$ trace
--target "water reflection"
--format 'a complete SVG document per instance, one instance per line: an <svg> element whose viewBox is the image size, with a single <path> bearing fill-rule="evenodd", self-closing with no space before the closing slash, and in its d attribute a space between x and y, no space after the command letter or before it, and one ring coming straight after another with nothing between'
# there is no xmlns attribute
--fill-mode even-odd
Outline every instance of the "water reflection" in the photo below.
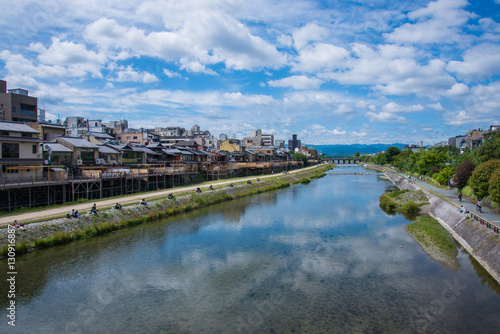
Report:
<svg viewBox="0 0 500 334"><path fill-rule="evenodd" d="M287 333L340 332L359 333L370 332L399 333L404 332L464 333L473 327L484 334L500 327L500 322L493 312L500 306L500 298L492 289L482 284L466 254L458 254L461 268L457 273L442 268L438 263L431 261L403 228L408 222L401 216L388 216L378 208L378 198L389 183L377 176L331 175L311 183L216 205L155 223L138 226L97 238L19 257L19 282L22 295L18 300L19 323L12 333L135 333L139 332L162 333ZM445 303L443 312L436 312L435 303L448 282L457 283L459 287L466 286L452 303ZM475 296L480 296L480 308Z"/></svg>

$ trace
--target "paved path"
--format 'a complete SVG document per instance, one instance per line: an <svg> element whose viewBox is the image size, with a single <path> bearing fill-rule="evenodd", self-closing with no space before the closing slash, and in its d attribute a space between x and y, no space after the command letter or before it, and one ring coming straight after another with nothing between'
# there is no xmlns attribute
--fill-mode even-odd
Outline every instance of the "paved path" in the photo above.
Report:
<svg viewBox="0 0 500 334"><path fill-rule="evenodd" d="M207 182L191 186L165 189L165 190L148 193L144 193L136 195L125 196L121 198L94 200L96 201L81 204L73 204L56 208L48 209L17 214L0 217L0 226L4 226L16 220L19 222L28 222L34 220L38 221L43 218L49 219L69 213L73 209L77 210L81 213L88 211L95 202L98 208L114 206L119 201L123 206L130 205L135 203L139 204L140 200L144 198L148 200L157 198L166 197L170 193L174 194L189 191L194 191L199 186L202 190L207 189L211 184L215 186L228 185L231 183L237 183L250 180L254 180L258 177L260 179L282 176L282 173L277 173L260 176L256 176L234 179L229 179L226 181L213 181L212 183ZM314 166L308 167L291 171L288 174L292 174L320 166L319 164Z"/></svg>
<svg viewBox="0 0 500 334"><path fill-rule="evenodd" d="M483 206L482 213L476 212L476 202L464 197L463 197L461 202L458 200L457 191L456 189L442 189L426 182L420 181L417 178L416 184L422 188L434 191L442 196L447 198L454 202L459 208L463 204L468 210L477 214L485 219L498 225L499 225L500 221L500 215ZM408 175L403 174L391 169L390 170L407 179ZM415 179L413 176L411 180Z"/></svg>

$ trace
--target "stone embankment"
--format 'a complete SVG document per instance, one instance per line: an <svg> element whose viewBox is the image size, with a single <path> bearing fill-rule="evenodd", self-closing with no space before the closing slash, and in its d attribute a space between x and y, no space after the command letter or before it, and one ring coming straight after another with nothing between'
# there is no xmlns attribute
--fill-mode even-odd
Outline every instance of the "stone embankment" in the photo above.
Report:
<svg viewBox="0 0 500 334"><path fill-rule="evenodd" d="M332 165L323 165L316 168L310 169L295 173L286 174L258 181L253 180L250 184L246 183L232 187L226 187L213 190L207 190L199 194L192 194L175 197L174 199L162 198L149 202L147 206L138 204L124 207L120 210L112 209L101 211L96 215L85 214L78 218L63 218L26 225L24 230L15 229L16 253L21 254L32 250L45 248L70 242L75 240L88 238L126 227L149 222L164 217L217 203L276 189L284 188L297 183L309 183L312 179L324 176L324 171L331 169ZM8 253L9 229L0 229L0 257Z"/></svg>
<svg viewBox="0 0 500 334"><path fill-rule="evenodd" d="M466 216L458 211L458 207L438 196L430 192L424 188L423 190L428 197L431 204L430 211L430 215L438 221L489 273L499 284L500 282L500 236L491 230ZM407 179L389 170L376 166L370 165L369 168L384 171L385 176L401 189L417 190L421 189L418 185L410 183Z"/></svg>

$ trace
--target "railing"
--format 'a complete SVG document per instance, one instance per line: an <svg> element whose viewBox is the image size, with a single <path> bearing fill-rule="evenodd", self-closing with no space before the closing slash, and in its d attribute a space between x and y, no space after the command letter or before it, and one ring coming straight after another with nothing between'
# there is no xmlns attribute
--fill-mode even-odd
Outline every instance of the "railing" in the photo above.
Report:
<svg viewBox="0 0 500 334"><path fill-rule="evenodd" d="M493 223L487 220L482 217L471 211L470 214L472 219L478 221L482 225L486 225L487 228L492 229L495 233L499 234L500 230L500 227Z"/></svg>

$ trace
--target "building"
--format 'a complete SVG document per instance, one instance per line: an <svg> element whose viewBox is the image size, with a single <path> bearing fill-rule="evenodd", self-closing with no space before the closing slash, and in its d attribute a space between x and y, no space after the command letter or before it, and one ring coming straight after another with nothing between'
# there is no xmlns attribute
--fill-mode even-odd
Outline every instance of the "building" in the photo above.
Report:
<svg viewBox="0 0 500 334"><path fill-rule="evenodd" d="M234 152L244 153L245 149L245 145L242 145L241 141L237 139L228 139L223 141L222 141L220 145L220 151L226 151L231 153Z"/></svg>
<svg viewBox="0 0 500 334"><path fill-rule="evenodd" d="M297 135L295 134L293 134L292 137L292 139L288 141L288 150L295 151L296 148L300 148L301 144L301 141L297 139Z"/></svg>
<svg viewBox="0 0 500 334"><path fill-rule="evenodd" d="M39 134L38 132L25 124L17 122L8 122L0 121L0 177L7 179L15 179L36 178L42 176L43 172L42 167L43 167L42 150L40 146L42 141L38 138Z"/></svg>
<svg viewBox="0 0 500 334"><path fill-rule="evenodd" d="M123 144L134 143L142 145L146 145L151 143L160 141L160 136L156 134L145 129L126 129L122 132L118 129L115 136L115 138Z"/></svg>
<svg viewBox="0 0 500 334"><path fill-rule="evenodd" d="M262 134L262 130L258 128L258 130L250 132L250 136L243 139L244 145L248 147L257 146L273 146L274 144L274 135L270 134Z"/></svg>
<svg viewBox="0 0 500 334"><path fill-rule="evenodd" d="M105 133L109 135L114 137L115 133L115 128L111 128L106 126L101 120L87 120L82 117L74 116L70 116L72 117L67 117L63 124L66 128L66 136L75 137L80 137L84 134L88 132L99 133Z"/></svg>
<svg viewBox="0 0 500 334"><path fill-rule="evenodd" d="M66 130L64 126L56 124L50 123L26 123L26 125L30 126L30 127L39 132L39 138L43 141L51 141L60 136L65 136Z"/></svg>
<svg viewBox="0 0 500 334"><path fill-rule="evenodd" d="M28 90L19 88L7 90L7 82L0 79L0 121L5 120L3 121L28 122L37 122L37 98L29 96Z"/></svg>
<svg viewBox="0 0 500 334"><path fill-rule="evenodd" d="M84 165L88 166L96 164L96 160L99 159L99 147L87 140L81 138L69 137L59 137L54 140L63 146L72 150L73 152L72 163L70 164L79 166Z"/></svg>

